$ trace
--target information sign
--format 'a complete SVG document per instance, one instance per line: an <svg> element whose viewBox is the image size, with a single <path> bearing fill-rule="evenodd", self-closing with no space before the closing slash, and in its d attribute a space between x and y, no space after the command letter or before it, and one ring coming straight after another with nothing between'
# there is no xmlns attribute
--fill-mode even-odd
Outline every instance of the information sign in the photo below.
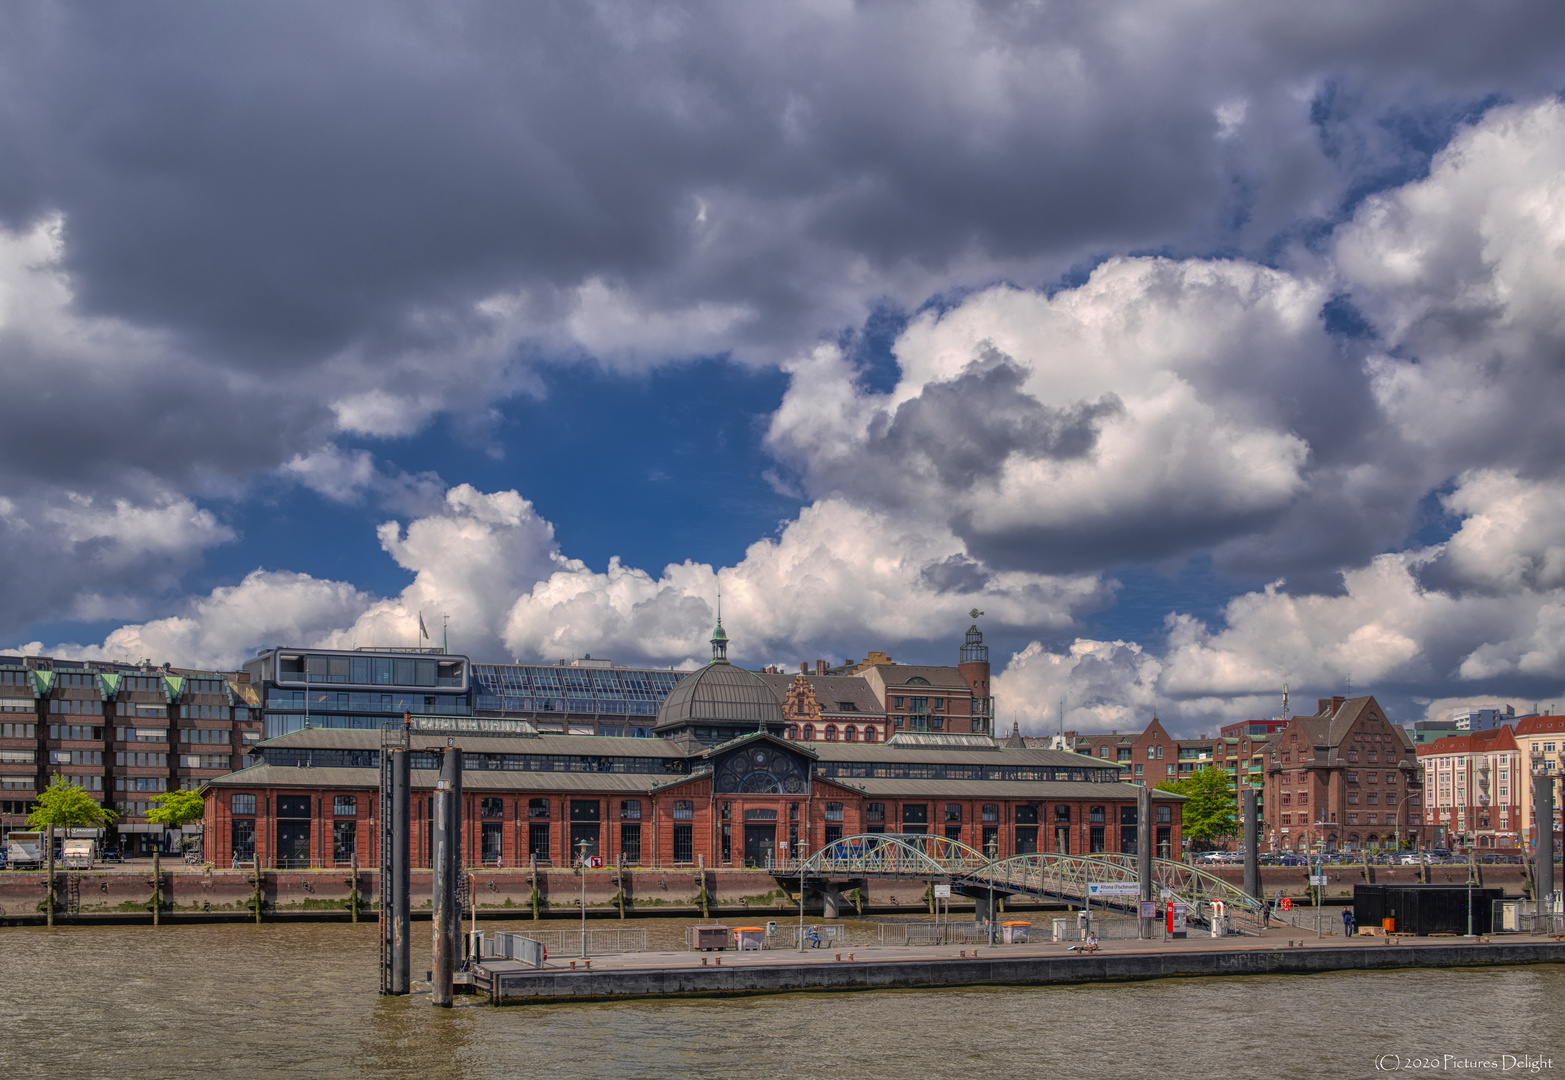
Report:
<svg viewBox="0 0 1565 1080"><path fill-rule="evenodd" d="M1140 886L1133 882L1122 882L1118 883L1088 883L1088 893L1090 897L1109 896L1138 896L1140 892Z"/></svg>

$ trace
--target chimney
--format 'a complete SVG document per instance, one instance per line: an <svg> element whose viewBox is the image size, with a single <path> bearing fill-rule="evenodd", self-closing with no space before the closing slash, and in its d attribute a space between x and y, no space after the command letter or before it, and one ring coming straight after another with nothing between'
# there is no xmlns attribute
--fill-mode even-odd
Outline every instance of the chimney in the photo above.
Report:
<svg viewBox="0 0 1565 1080"><path fill-rule="evenodd" d="M1331 703L1332 699L1328 698L1318 699L1318 706L1317 715L1323 716L1331 713Z"/></svg>
<svg viewBox="0 0 1565 1080"><path fill-rule="evenodd" d="M817 659L816 664L817 674L823 676L827 674L828 670L828 664L826 660L822 659Z"/></svg>
<svg viewBox="0 0 1565 1080"><path fill-rule="evenodd" d="M800 674L803 675L808 674L808 663L801 661L799 667Z"/></svg>

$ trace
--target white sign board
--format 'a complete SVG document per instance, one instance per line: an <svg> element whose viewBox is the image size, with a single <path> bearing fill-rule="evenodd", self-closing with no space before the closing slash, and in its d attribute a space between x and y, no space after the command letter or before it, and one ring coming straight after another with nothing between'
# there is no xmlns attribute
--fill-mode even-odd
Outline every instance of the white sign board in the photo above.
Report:
<svg viewBox="0 0 1565 1080"><path fill-rule="evenodd" d="M1325 886L1329 883L1327 875L1311 875L1308 882L1313 886Z"/></svg>
<svg viewBox="0 0 1565 1080"><path fill-rule="evenodd" d="M1088 893L1090 897L1111 896L1139 896L1140 892L1139 884L1131 882L1125 883L1088 883Z"/></svg>
<svg viewBox="0 0 1565 1080"><path fill-rule="evenodd" d="M937 884L933 886L933 894L934 898L947 899L951 898L951 886L948 884Z"/></svg>

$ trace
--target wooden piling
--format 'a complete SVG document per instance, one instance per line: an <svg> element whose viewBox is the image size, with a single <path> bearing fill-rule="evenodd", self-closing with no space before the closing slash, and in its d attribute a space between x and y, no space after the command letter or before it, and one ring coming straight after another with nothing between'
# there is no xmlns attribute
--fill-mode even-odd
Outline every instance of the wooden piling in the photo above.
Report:
<svg viewBox="0 0 1565 1080"><path fill-rule="evenodd" d="M153 877L152 910L154 927L160 925L161 889L160 852L154 847L153 858Z"/></svg>
<svg viewBox="0 0 1565 1080"><path fill-rule="evenodd" d="M54 831L54 824L49 824L46 828L46 848L47 870L46 897L46 922L49 927L54 927L55 887Z"/></svg>

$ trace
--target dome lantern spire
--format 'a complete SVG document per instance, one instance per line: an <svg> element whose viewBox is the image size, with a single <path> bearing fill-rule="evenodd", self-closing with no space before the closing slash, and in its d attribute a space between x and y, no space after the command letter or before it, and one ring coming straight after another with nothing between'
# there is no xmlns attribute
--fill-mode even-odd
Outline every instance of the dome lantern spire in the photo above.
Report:
<svg viewBox="0 0 1565 1080"><path fill-rule="evenodd" d="M712 663L727 663L727 651L729 639L722 625L721 618L721 589L719 583L717 602L717 623L710 640L712 648Z"/></svg>

